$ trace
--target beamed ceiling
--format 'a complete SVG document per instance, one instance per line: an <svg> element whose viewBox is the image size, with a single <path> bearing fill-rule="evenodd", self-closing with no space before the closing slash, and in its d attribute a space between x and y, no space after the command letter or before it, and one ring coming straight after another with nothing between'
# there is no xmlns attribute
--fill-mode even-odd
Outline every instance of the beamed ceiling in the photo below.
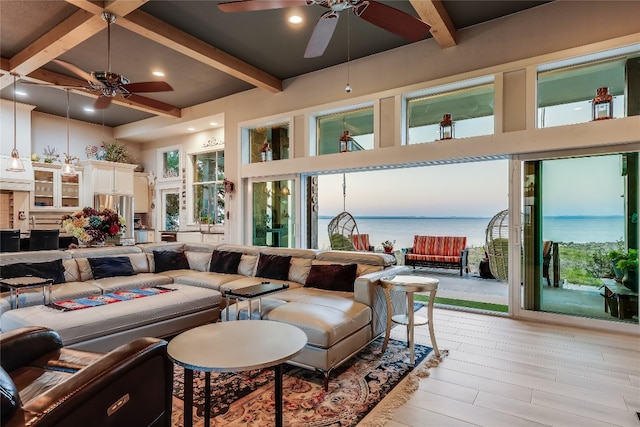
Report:
<svg viewBox="0 0 640 427"><path fill-rule="evenodd" d="M107 109L88 112L84 109L93 105L96 96L81 90L72 90L70 116L75 119L110 126L117 126L159 115L179 118L182 109L257 87L272 93L282 92L284 80L339 64L399 47L412 42L376 26L346 11L342 11L334 34L324 54L317 58L303 59L305 48L318 19L327 9L319 5L306 6L303 0L299 6L281 9L225 14L217 6L220 1L112 0L108 1L69 0L0 0L0 96L5 99L13 100L13 74L17 75L18 101L36 106L37 111L66 117L66 93L58 87L29 84L23 82L73 86L86 85L86 81L52 61L58 59L71 63L86 71L108 69L108 49L107 24L100 16L105 9L118 17L111 27L111 70L135 82L164 80L174 88L171 92L147 93L133 101L117 96ZM430 34L443 50L457 44L457 30L515 13L549 1L418 0L404 1L380 1L420 19L432 26ZM290 25L286 19L294 13L302 17L302 24ZM155 77L151 73L156 70L164 71L165 77Z"/></svg>

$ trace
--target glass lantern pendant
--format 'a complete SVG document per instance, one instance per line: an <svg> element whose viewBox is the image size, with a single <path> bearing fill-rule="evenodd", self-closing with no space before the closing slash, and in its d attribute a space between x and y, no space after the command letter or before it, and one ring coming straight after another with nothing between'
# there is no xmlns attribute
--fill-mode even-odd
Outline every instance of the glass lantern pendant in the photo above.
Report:
<svg viewBox="0 0 640 427"><path fill-rule="evenodd" d="M452 139L454 136L454 124L451 118L451 114L443 114L443 120L439 123L440 133L440 140Z"/></svg>
<svg viewBox="0 0 640 427"><path fill-rule="evenodd" d="M592 111L592 120L598 120L609 119L613 118L613 97L608 92L608 87L597 88L597 93L593 100Z"/></svg>
<svg viewBox="0 0 640 427"><path fill-rule="evenodd" d="M344 152L349 152L353 151L353 144L354 140L350 135L348 130L345 130L340 138L339 143L339 148L341 153Z"/></svg>

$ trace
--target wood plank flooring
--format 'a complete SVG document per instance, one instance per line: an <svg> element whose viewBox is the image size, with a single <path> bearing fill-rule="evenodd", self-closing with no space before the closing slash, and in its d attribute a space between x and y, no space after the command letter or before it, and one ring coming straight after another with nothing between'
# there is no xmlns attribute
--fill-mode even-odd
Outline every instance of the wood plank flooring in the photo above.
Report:
<svg viewBox="0 0 640 427"><path fill-rule="evenodd" d="M438 348L449 350L449 355L435 368L430 368L430 376L420 379L419 389L412 394L408 402L396 410L387 427L462 426L512 427L517 426L639 427L640 423L636 411L640 413L640 337L525 321L473 313L441 309L434 309L434 323ZM416 328L416 341L430 346L427 325ZM391 335L396 338L406 340L406 328L396 326ZM426 308L421 308L421 314L426 315Z"/></svg>

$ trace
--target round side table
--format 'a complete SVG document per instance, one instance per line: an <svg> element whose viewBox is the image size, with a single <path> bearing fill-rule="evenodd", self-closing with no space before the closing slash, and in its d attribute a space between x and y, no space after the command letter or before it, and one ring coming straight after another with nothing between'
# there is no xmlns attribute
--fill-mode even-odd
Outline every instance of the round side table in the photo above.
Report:
<svg viewBox="0 0 640 427"><path fill-rule="evenodd" d="M393 323L402 324L407 326L407 339L410 350L410 362L415 364L414 343L414 326L419 325L428 324L431 341L436 357L440 357L440 353L438 349L435 337L433 325L433 309L436 292L439 284L439 280L433 278L405 275L398 275L390 277L383 278L379 281L385 294L387 309L387 325L382 352L386 351L392 326ZM429 292L428 313L428 318L414 315L414 292ZM393 308L391 302L390 291L396 291L405 292L407 297L407 315L403 314L393 315Z"/></svg>

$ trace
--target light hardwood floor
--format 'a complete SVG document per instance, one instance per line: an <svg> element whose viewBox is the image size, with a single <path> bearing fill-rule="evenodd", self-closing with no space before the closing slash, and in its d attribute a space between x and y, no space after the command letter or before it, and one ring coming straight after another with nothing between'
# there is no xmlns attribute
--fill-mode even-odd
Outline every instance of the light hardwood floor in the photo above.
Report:
<svg viewBox="0 0 640 427"><path fill-rule="evenodd" d="M396 410L387 427L462 426L512 427L521 426L596 426L609 426L640 427L636 411L640 411L640 338L623 335L443 309L434 309L434 323L438 348L449 350L449 355L435 368L430 368L430 376L420 379L419 389L412 394L408 402ZM416 329L416 341L428 345L430 341L427 326L421 326ZM407 338L404 327L395 327L391 336L400 339ZM420 313L426 315L426 308L422 308Z"/></svg>

